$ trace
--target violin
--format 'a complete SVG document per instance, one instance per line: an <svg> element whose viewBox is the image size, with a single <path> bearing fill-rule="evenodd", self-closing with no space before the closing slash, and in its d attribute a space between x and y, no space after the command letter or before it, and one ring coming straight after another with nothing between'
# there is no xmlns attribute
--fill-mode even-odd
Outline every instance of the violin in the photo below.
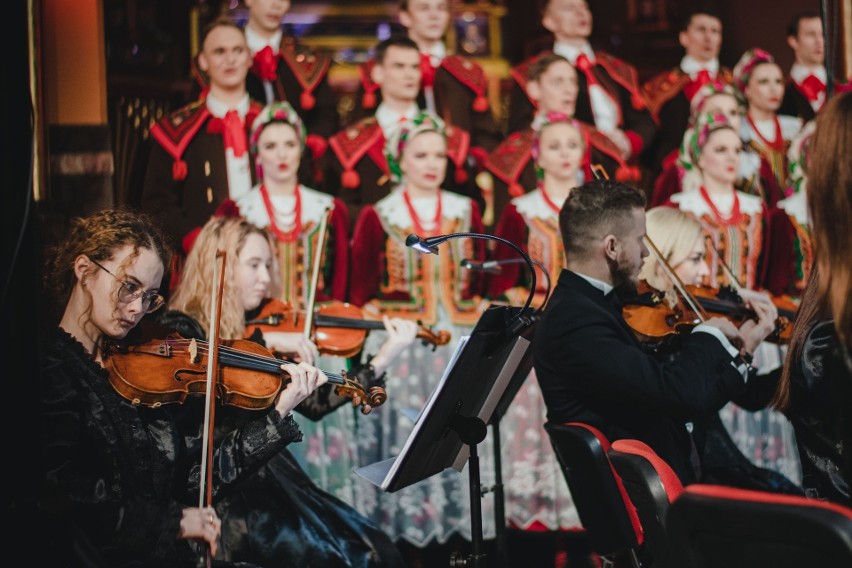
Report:
<svg viewBox="0 0 852 568"><path fill-rule="evenodd" d="M111 341L105 349L104 364L109 373L109 381L118 393L134 404L157 407L164 404L185 402L188 395L206 393L207 356L210 351L208 342L194 339L187 339L174 332L139 344L129 345ZM275 358L268 349L252 341L239 339L218 341L218 372L215 378L215 395L222 403L245 409L257 410L270 407L284 384L290 379L284 379L280 365L295 363ZM334 384L336 394L348 398L366 414L386 401L387 395L382 387L373 387L366 391L360 382L347 378L345 374L326 373L330 383Z"/></svg>
<svg viewBox="0 0 852 568"><path fill-rule="evenodd" d="M666 301L665 292L652 287L643 280L637 288L637 293L635 297L628 300L622 308L622 314L626 322L643 343L654 341L662 342L670 340L679 335L688 333L702 321L699 315L693 310L681 298L673 307Z"/></svg>
<svg viewBox="0 0 852 568"><path fill-rule="evenodd" d="M350 358L360 352L369 330L385 330L383 322L365 319L362 310L357 306L343 302L333 301L319 304L315 308L312 320L312 328L308 336L314 341L320 353ZM262 331L303 332L308 322L308 313L294 308L291 303L276 299L269 299L262 307L260 312L257 316L246 321L246 337L251 337L258 328ZM443 330L435 332L420 324L417 336L426 345L431 345L435 348L448 344L452 334Z"/></svg>
<svg viewBox="0 0 852 568"><path fill-rule="evenodd" d="M695 299L703 309L712 314L729 318L736 326L749 319L756 319L757 315L752 309L747 307L734 289L724 288L717 290L695 285L686 285L686 289ZM770 342L780 344L787 344L792 334L792 323L795 318L797 307L791 298L769 296L776 307L779 315L775 323L776 327L774 332L766 339Z"/></svg>

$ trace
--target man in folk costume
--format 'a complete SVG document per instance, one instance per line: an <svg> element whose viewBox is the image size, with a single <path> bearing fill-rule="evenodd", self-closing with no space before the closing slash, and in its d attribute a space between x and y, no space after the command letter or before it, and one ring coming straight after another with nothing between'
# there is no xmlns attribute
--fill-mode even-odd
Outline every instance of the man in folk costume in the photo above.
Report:
<svg viewBox="0 0 852 568"><path fill-rule="evenodd" d="M659 127L652 143L643 153L643 162L657 174L663 169L665 158L679 148L690 119L690 103L697 92L706 84L732 84L732 70L720 66L718 58L722 40L722 23L718 15L706 9L696 9L687 15L679 35L679 42L686 52L678 66L655 76L643 84L642 90L648 105Z"/></svg>
<svg viewBox="0 0 852 568"><path fill-rule="evenodd" d="M326 172L326 189L347 204L351 219L355 219L363 206L375 203L391 191L391 174L384 151L385 143L401 125L417 116L421 110L417 102L421 78L420 53L415 42L408 37L394 36L379 43L375 51L375 64L371 70L372 79L380 86L382 98L373 115L362 119L340 131L329 139L329 151ZM470 146L470 134L459 126L451 125L447 127L448 146L447 151L448 166L443 188L473 198L481 205L482 197L473 179L474 170L468 159Z"/></svg>
<svg viewBox="0 0 852 568"><path fill-rule="evenodd" d="M455 54L448 54L443 40L451 19L449 0L401 0L399 11L399 21L406 28L408 37L416 43L420 51L422 80L418 101L421 107L442 118L446 123L460 127L470 133L471 141L470 153L479 167L483 164L486 154L495 148L503 138L494 118L487 96L488 80L482 67L471 59ZM372 80L371 69L376 61L370 59L359 67L361 81L352 117L356 120L368 115L383 101L378 83Z"/></svg>
<svg viewBox="0 0 852 568"><path fill-rule="evenodd" d="M791 68L783 99L778 112L785 115L797 116L806 121L813 119L825 103L827 95L827 72L824 65L825 49L822 20L816 12L805 12L795 16L787 28L787 42L793 51L795 60Z"/></svg>
<svg viewBox="0 0 852 568"><path fill-rule="evenodd" d="M487 203L483 221L489 227L499 219L505 205L512 199L534 190L538 184L532 152L533 130L531 126L521 131L514 132L489 155L485 164L494 179L493 200ZM573 118L578 92L578 74L574 67L562 56L555 53L545 53L528 67L527 91L536 103L536 115L543 117L555 112ZM623 181L634 182L639 180L639 170L627 164L618 148L609 138L594 127L586 123L578 123L585 142L585 154L577 185L595 178L591 165L600 165L609 177Z"/></svg>
<svg viewBox="0 0 852 568"><path fill-rule="evenodd" d="M337 98L328 82L328 72L332 58L324 51L315 51L296 43L293 38L284 36L281 23L291 6L290 0L244 0L248 11L248 20L245 26L246 41L252 55L252 66L245 82L250 97L264 105L277 101L288 101L303 120L308 131L307 146L311 151L309 167L304 170L311 173L311 178L304 178L317 188L322 189L322 169L318 166L327 148L327 139L340 128L340 119L337 108ZM209 86L209 78L195 59L192 73L203 90Z"/></svg>
<svg viewBox="0 0 852 568"><path fill-rule="evenodd" d="M253 184L253 168L248 147L248 129L261 109L260 105L250 99L245 86L245 77L251 65L251 58L242 29L229 19L218 19L206 29L198 59L199 66L210 78L209 88L203 98L168 115L152 126L150 132L153 142L141 198L141 207L158 218L171 237L176 250L189 250L195 235L223 202L238 199L250 190Z"/></svg>
<svg viewBox="0 0 852 568"><path fill-rule="evenodd" d="M592 30L592 16L586 0L549 0L543 8L542 25L556 36L552 51L565 57L578 70L579 90L574 118L592 125L612 140L620 150L624 160L634 161L652 140L656 127L642 95L636 68L602 51L593 50L588 40ZM528 67L535 58L531 58L512 69L511 74L515 82L510 93L510 102L508 131L512 133L527 128L531 123L534 115L535 105L526 88Z"/></svg>

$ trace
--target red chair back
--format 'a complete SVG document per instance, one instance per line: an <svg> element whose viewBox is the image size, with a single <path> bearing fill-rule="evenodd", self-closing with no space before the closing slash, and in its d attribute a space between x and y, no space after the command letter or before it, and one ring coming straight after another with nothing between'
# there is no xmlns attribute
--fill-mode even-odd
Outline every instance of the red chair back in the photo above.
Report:
<svg viewBox="0 0 852 568"><path fill-rule="evenodd" d="M672 503L668 511L667 522L671 556L682 568L742 568L760 566L778 568L825 567L829 566L852 567L852 509L839 505L803 497L712 485L695 484L686 487L681 496Z"/></svg>

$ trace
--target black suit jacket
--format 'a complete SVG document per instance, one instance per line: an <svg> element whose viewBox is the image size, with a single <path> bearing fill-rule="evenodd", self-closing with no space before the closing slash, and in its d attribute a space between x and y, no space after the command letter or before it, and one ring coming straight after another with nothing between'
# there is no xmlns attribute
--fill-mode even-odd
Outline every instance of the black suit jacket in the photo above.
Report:
<svg viewBox="0 0 852 568"><path fill-rule="evenodd" d="M788 80L785 90L784 97L777 113L800 117L806 122L815 118L816 114L807 97L803 94L792 80Z"/></svg>
<svg viewBox="0 0 852 568"><path fill-rule="evenodd" d="M621 315L621 307L610 303L599 290L573 272L563 270L537 329L534 345L534 365L548 411L547 420L560 423L576 421L587 423L598 428L611 440L630 438L642 440L654 449L674 470L685 484L696 481L690 458L691 441L684 423L718 410L729 401L746 393L743 377L732 364L732 357L715 337L706 333L694 333L685 338L682 349L662 363L644 351Z"/></svg>

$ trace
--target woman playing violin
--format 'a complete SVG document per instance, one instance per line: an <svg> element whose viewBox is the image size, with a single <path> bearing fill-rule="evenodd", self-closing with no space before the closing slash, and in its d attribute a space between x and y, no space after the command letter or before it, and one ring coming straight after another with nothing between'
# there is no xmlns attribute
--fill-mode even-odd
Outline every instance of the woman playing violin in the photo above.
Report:
<svg viewBox="0 0 852 568"><path fill-rule="evenodd" d="M737 190L735 186L742 142L728 119L721 115L699 117L687 146L694 167L684 179L684 186L681 192L670 197L673 205L697 219L707 236L707 255L710 273L704 284L711 288L734 287L741 296L749 294L748 290L759 290L764 286L767 264L773 261L766 243L765 231L768 208L760 198ZM795 480L799 479L800 473L792 431L788 422L782 416L768 410L755 413L744 413L733 404L722 409L722 419L743 453L756 463L776 470ZM754 355L754 365L761 375L780 367L784 355L781 346L763 342Z"/></svg>
<svg viewBox="0 0 852 568"><path fill-rule="evenodd" d="M43 342L41 377L43 415L45 491L40 502L45 534L56 538L38 550L50 558L50 565L124 566L145 567L195 566L199 551L189 544L193 540L208 545L211 553L216 553L222 524L213 508L186 507L185 503L197 502L202 427L180 404L151 408L133 404L113 389L104 366L106 342L126 337L146 315L163 305L160 284L171 257L165 236L146 216L134 212L108 210L75 220L69 234L49 254L44 283L65 308L59 324ZM225 489L299 437L299 431L289 412L326 378L324 374L306 365L286 369L292 380L268 411L257 413L245 427L219 439L213 469L216 491Z"/></svg>
<svg viewBox="0 0 852 568"><path fill-rule="evenodd" d="M706 258L706 248L703 230L698 221L680 210L668 207L655 207L646 212L646 233L661 255L661 259L652 254L645 258L639 278L653 290L664 294L664 304L655 309L665 310L672 305L684 310L684 301L668 274L669 269L685 287L686 293L705 282L710 273ZM688 426L702 451L702 462L707 480L714 480L721 484L798 494L796 484L776 471L755 466L739 450L722 423L717 412L697 416ZM754 316L745 326L768 325L777 318L777 311L768 295L749 291L743 294L747 299L741 310L753 310ZM748 409L753 411L765 408L773 391L777 374L771 379L760 379L766 382L764 397L755 397ZM692 296L692 300L702 309L702 298ZM718 317L719 311L708 311L707 317ZM658 335L655 331L636 330L647 335ZM630 317L626 317L632 326Z"/></svg>
<svg viewBox="0 0 852 568"><path fill-rule="evenodd" d="M305 472L288 449L278 453L215 505L224 522L219 556L228 561L254 562L261 565L341 565L361 567L401 565L401 558L390 540L351 507L319 488ZM278 279L271 235L238 216L214 217L203 227L187 257L181 282L169 302L169 310L158 321L185 337L204 338L204 325L208 319L214 255L217 250L223 250L230 261L226 264L220 330L222 339L243 339L245 332L245 318L272 294ZM415 338L415 325L405 322L406 326L395 327L388 321L389 337L371 364L360 365L349 373L367 388L380 383L384 365ZM328 385L315 391L295 409L301 414L315 421L347 403L349 399L335 394ZM253 417L254 412L227 406L217 410L217 432L229 432ZM256 330L252 340L288 351L279 342L278 332Z"/></svg>

